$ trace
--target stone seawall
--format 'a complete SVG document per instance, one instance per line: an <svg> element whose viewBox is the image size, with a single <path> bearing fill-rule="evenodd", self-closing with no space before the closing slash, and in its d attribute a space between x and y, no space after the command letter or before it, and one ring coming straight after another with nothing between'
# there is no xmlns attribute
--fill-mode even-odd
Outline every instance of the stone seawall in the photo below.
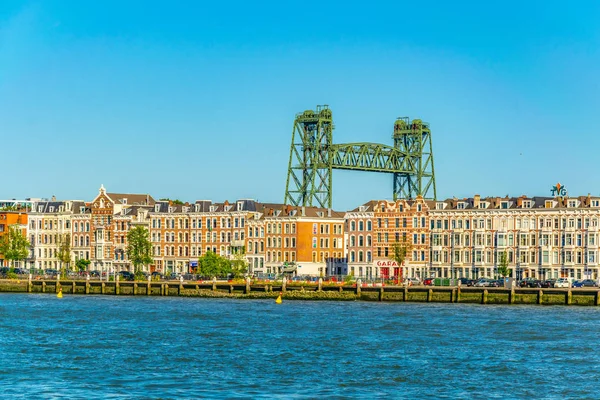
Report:
<svg viewBox="0 0 600 400"><path fill-rule="evenodd" d="M600 305L600 291L596 289L528 289L522 288L512 289L498 288L450 287L405 287L395 286L373 287L359 287L347 285L285 285L274 283L258 284L154 282L111 282L76 280L37 280L33 281L21 280L0 280L0 292L57 293L61 288L64 295L85 295L160 296L177 296L210 298L221 297L254 299L275 298L283 291L283 299L296 300L390 301L409 302L429 302L499 304L579 305L596 306Z"/></svg>

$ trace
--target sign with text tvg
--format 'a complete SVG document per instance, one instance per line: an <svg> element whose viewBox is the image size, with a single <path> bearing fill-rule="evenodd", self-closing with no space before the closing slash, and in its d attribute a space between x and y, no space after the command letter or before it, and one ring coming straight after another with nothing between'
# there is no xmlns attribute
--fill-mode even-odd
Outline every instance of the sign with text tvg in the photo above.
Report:
<svg viewBox="0 0 600 400"><path fill-rule="evenodd" d="M562 185L559 183L556 184L556 185L552 187L551 192L552 195L555 196L566 196L567 194L566 188Z"/></svg>

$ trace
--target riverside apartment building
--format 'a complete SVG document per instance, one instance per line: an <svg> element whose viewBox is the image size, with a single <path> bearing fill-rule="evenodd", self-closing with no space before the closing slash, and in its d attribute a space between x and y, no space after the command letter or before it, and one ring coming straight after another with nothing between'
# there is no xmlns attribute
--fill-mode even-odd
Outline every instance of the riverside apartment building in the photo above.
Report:
<svg viewBox="0 0 600 400"><path fill-rule="evenodd" d="M491 197L483 198L476 195L472 198L450 199L436 203L435 209L430 211L432 246L431 272L438 276L491 277L496 275L500 254L506 252L512 277L519 279L529 277L544 279L562 277L599 279L598 248L600 212L600 198L591 196L567 197Z"/></svg>

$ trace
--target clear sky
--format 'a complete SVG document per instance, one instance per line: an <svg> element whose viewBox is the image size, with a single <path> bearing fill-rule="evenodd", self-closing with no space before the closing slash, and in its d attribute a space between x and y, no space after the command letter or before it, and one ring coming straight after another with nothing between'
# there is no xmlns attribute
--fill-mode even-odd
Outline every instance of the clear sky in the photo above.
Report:
<svg viewBox="0 0 600 400"><path fill-rule="evenodd" d="M252 198L267 202L283 202L294 114L327 103L333 111L335 143L363 141L390 144L395 117L408 116L429 122L432 130L438 198L497 195L550 195L551 186L560 181L572 195L600 195L598 159L600 141L600 1L410 1L370 2L130 1L0 1L0 151L2 162L0 198L51 197L92 200L101 184L112 192L139 192L191 201L202 199L217 201ZM351 209L371 199L392 198L392 176L361 172L335 171L333 179L334 209Z"/></svg>

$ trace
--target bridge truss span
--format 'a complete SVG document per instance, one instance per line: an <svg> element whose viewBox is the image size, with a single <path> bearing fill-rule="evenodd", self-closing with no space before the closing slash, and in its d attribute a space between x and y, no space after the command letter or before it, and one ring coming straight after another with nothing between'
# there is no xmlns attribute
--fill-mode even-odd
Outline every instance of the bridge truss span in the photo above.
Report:
<svg viewBox="0 0 600 400"><path fill-rule="evenodd" d="M417 119L411 121L406 117L397 119L394 125L393 146L373 143L357 143L333 144L333 122L331 110L326 106L317 106L316 111L308 110L296 115L293 129L284 203L299 206L313 206L325 208L332 208L332 169L351 170L393 174L393 198L413 198L419 195L427 199L436 199L436 193L431 134L429 125Z"/></svg>

